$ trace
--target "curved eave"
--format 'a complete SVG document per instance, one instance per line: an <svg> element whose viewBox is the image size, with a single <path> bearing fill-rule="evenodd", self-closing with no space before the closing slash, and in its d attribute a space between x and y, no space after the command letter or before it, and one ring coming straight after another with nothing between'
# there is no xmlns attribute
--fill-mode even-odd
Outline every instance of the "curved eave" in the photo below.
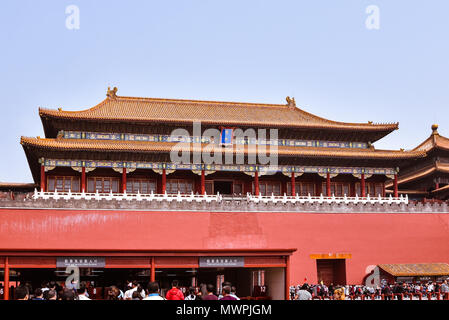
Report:
<svg viewBox="0 0 449 320"><path fill-rule="evenodd" d="M436 194L444 192L449 192L449 185L446 185L446 186L436 189L432 191L431 192L431 193Z"/></svg>
<svg viewBox="0 0 449 320"><path fill-rule="evenodd" d="M192 124L195 120L207 124L245 126L282 127L313 129L360 130L371 132L379 132L387 134L399 128L397 123L380 124L368 123L351 123L332 121L315 115L296 107L290 107L286 105L276 104L247 103L237 102L209 101L172 99L128 97L118 96L114 98L107 98L92 108L79 111L68 111L40 108L39 115L44 118L71 120L121 122L146 123L151 122ZM179 117L180 111L184 112L183 117ZM193 112L186 114L186 110ZM158 117L161 113L165 116Z"/></svg>
<svg viewBox="0 0 449 320"><path fill-rule="evenodd" d="M435 149L441 149L439 150L449 151L449 139L438 134L434 134L421 143L420 145L413 149L413 151L424 151L429 152Z"/></svg>
<svg viewBox="0 0 449 320"><path fill-rule="evenodd" d="M428 193L427 191L419 190L398 190L399 195L400 194L417 195L427 195ZM394 194L394 190L387 189L384 191L388 194Z"/></svg>
<svg viewBox="0 0 449 320"><path fill-rule="evenodd" d="M398 185L399 185L412 182L426 177L436 172L443 173L449 173L449 164L442 163L438 162L435 162L435 164L429 167L424 168L418 171L414 172L411 173L398 178ZM393 184L394 183L390 181L388 182L387 182L385 186L386 188L390 188Z"/></svg>
<svg viewBox="0 0 449 320"><path fill-rule="evenodd" d="M28 191L32 190L38 186L34 183L24 183L4 182L0 182L0 190L22 191Z"/></svg>
<svg viewBox="0 0 449 320"><path fill-rule="evenodd" d="M22 137L20 142L24 146L34 147L45 150L70 151L88 151L111 152L133 152L150 153L171 152L177 144L173 143L126 141L89 140L73 139L46 139ZM298 147L292 147L278 146L277 151L278 155L282 156L321 157L344 158L379 159L413 159L425 157L425 152L414 152L382 150L372 150L324 148ZM200 152L220 152L224 153L229 152L229 148L223 147L211 147L207 145L197 146L189 145L185 145L180 147L179 151ZM242 151L246 154L253 154L258 153L257 147L251 148L252 147L237 148L234 146L232 151L234 154ZM264 147L263 152L270 149Z"/></svg>
<svg viewBox="0 0 449 320"><path fill-rule="evenodd" d="M95 117L90 117L76 116L68 114L66 115L61 112L61 114L44 113L40 111L41 118L49 118L67 120L72 120L93 121L91 122L101 121L117 123L167 123L174 124L178 123L183 124L190 125L195 122L200 122L204 124L213 125L246 126L271 127L283 127L301 129L324 129L345 130L349 131L357 130L369 132L376 132L388 134L398 129L398 123L388 124L372 124L374 125L364 124L336 123L332 124L310 123L285 124L274 121L270 122L242 121L232 121L220 120L218 121L206 119L193 119L189 120L181 119L174 119L156 118L146 119L129 117L129 118Z"/></svg>

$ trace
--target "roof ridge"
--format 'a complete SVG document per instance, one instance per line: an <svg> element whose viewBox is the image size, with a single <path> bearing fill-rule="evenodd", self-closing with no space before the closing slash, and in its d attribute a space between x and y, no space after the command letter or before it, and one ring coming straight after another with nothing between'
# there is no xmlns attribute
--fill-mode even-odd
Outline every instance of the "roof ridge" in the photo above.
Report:
<svg viewBox="0 0 449 320"><path fill-rule="evenodd" d="M116 98L108 98L111 100L118 100L125 99L123 100L144 101L150 101L184 103L189 103L196 104L194 103L218 104L231 104L245 106L268 107L273 108L271 107L289 108L289 104L278 104L262 103L242 102L230 101L208 100L182 99L161 98L151 97L140 97L120 96L116 96ZM355 125L366 124L364 123L356 123L335 121L318 116L303 109L295 105L293 110L298 111L304 113L309 116L320 120L328 123L341 124ZM377 126L394 125L398 128L399 122L373 123L372 121L368 121L367 125Z"/></svg>
<svg viewBox="0 0 449 320"><path fill-rule="evenodd" d="M335 124L355 125L370 125L374 127L375 126L384 126L393 125L398 129L399 122L385 123L373 123L372 121L368 121L367 123L346 122L336 121L325 118L318 116L317 115L304 110L301 108L297 107L294 109L296 109L310 116L325 122Z"/></svg>
<svg viewBox="0 0 449 320"><path fill-rule="evenodd" d="M345 122L330 120L316 115L297 106L291 107L287 104L273 104L263 103L241 102L224 101L204 100L182 99L157 98L151 97L139 97L117 96L113 98L109 97L106 98L96 105L90 108L82 110L66 111L59 107L57 110L48 108L39 108L39 115L50 113L54 115L59 112L66 114L79 114L88 113L100 108L109 102L119 101L120 102L126 101L143 102L158 102L162 103L166 102L171 103L186 103L194 105L206 104L223 105L229 104L238 107L251 107L272 108L276 108L288 110L293 110L294 112L298 112L312 119L329 124L356 126L382 127L380 128L389 127L394 129L398 129L399 122L373 123L371 120L366 123L360 122Z"/></svg>
<svg viewBox="0 0 449 320"><path fill-rule="evenodd" d="M330 120L316 115L297 106L294 98L286 97L287 104L280 104L207 100L177 99L146 97L139 97L117 96L115 87L113 91L108 89L107 97L96 105L90 108L77 111L66 111L61 108L56 109L39 108L39 114L44 123L44 128L49 125L44 118L56 118L78 120L108 120L117 122L121 121L183 123L191 123L198 121L214 125L287 127L309 129L362 130L372 134L371 142L375 142L391 132L398 129L399 122L386 123L360 122L346 122Z"/></svg>
<svg viewBox="0 0 449 320"><path fill-rule="evenodd" d="M106 98L94 106L86 109L80 110L72 110L70 111L64 110L60 107L56 109L46 108L39 107L39 114L41 117L42 113L40 112L44 111L48 111L52 113L56 111L67 113L82 113L91 111L97 109L105 104L105 103L110 99Z"/></svg>
<svg viewBox="0 0 449 320"><path fill-rule="evenodd" d="M288 108L287 104L260 103L252 102L225 101L219 100L206 100L184 99L163 98L157 97L138 97L122 96L118 96L115 98L105 99L108 100L122 100L145 101L171 102L188 103L199 103L222 104L228 104L239 105L250 106L271 107L275 107Z"/></svg>

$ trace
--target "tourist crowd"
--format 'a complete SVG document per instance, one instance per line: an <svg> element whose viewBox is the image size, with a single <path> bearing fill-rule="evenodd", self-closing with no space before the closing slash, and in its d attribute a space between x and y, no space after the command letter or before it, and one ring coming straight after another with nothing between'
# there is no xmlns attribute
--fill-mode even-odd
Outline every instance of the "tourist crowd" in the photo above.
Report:
<svg viewBox="0 0 449 320"><path fill-rule="evenodd" d="M383 295L386 299L390 299L393 294L401 294L405 295L416 294L420 294L425 295L438 293L449 294L449 288L448 281L446 280L442 283L431 282L425 283L397 283L391 284L385 283L375 287L363 285L349 285L341 286L332 284L328 286L321 282L320 284L304 284L290 287L290 300L330 299L339 300L343 300L365 296L379 296ZM174 280L170 289L162 296L158 282L149 282L145 290L138 281L130 281L123 290L116 286L108 287L105 297L108 300L240 300L236 294L236 289L230 282L223 282L222 287L221 294L217 296L214 285L210 284L204 284L200 285L200 291L191 286L185 293L179 288L177 280ZM29 284L19 286L14 289L14 298L17 300L91 300L88 293L86 282L81 282L78 286L74 283L65 287L60 286L57 282L43 282L40 288L33 290Z"/></svg>
<svg viewBox="0 0 449 320"><path fill-rule="evenodd" d="M161 294L158 282L149 282L145 290L138 281L130 281L123 291L116 286L112 286L107 289L106 299L109 300L240 300L236 294L236 289L230 282L223 282L222 287L221 294L217 296L214 285L210 284L200 286L200 291L191 286L185 295L178 285L178 280L173 280L171 288L166 293L164 298ZM87 288L86 283L82 282L77 286L74 282L69 286L63 287L55 282L44 282L41 286L33 291L29 284L19 286L14 289L14 296L16 300L90 300Z"/></svg>
<svg viewBox="0 0 449 320"><path fill-rule="evenodd" d="M449 288L448 281L444 280L441 284L436 282L418 283L397 283L391 284L385 283L377 286L355 285L335 286L332 284L327 286L321 282L320 284L305 284L290 287L290 298L293 300L310 300L314 298L331 298L340 300L349 299L349 297L372 296L379 296L384 295L388 299L394 294L423 294L421 295L440 293L444 294L449 293Z"/></svg>

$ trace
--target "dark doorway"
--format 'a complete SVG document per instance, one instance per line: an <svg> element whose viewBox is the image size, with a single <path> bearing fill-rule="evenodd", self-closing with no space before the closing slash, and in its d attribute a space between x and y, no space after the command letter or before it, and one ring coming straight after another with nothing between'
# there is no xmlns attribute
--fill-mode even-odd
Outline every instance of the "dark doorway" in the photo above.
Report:
<svg viewBox="0 0 449 320"><path fill-rule="evenodd" d="M219 276L222 276L223 280L229 282L237 288L237 295L242 296L249 296L252 294L251 281L251 270L246 268L199 268L198 271L198 284L212 284L215 286L217 295L222 293L220 291L222 283Z"/></svg>
<svg viewBox="0 0 449 320"><path fill-rule="evenodd" d="M345 259L316 259L317 267L317 272L318 282L322 281L327 286L331 284L336 285L346 285L346 272Z"/></svg>
<svg viewBox="0 0 449 320"><path fill-rule="evenodd" d="M214 181L214 193L216 194L218 193L222 195L231 195L232 193L232 181Z"/></svg>

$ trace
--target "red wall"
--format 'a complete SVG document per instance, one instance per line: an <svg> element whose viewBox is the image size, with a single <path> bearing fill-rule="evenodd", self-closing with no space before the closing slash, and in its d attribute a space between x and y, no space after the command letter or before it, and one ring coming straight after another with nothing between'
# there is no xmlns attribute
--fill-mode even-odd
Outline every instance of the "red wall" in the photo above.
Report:
<svg viewBox="0 0 449 320"><path fill-rule="evenodd" d="M393 263L419 263L442 262L449 263L449 214L368 214L269 213L161 212L113 211L25 210L0 209L0 249L198 249L245 248L298 248L291 260L291 279L294 284L302 282L305 277L311 282L317 282L316 263L309 255L327 253L351 253L353 258L347 260L346 266L348 283L360 283L365 275L366 266Z"/></svg>

